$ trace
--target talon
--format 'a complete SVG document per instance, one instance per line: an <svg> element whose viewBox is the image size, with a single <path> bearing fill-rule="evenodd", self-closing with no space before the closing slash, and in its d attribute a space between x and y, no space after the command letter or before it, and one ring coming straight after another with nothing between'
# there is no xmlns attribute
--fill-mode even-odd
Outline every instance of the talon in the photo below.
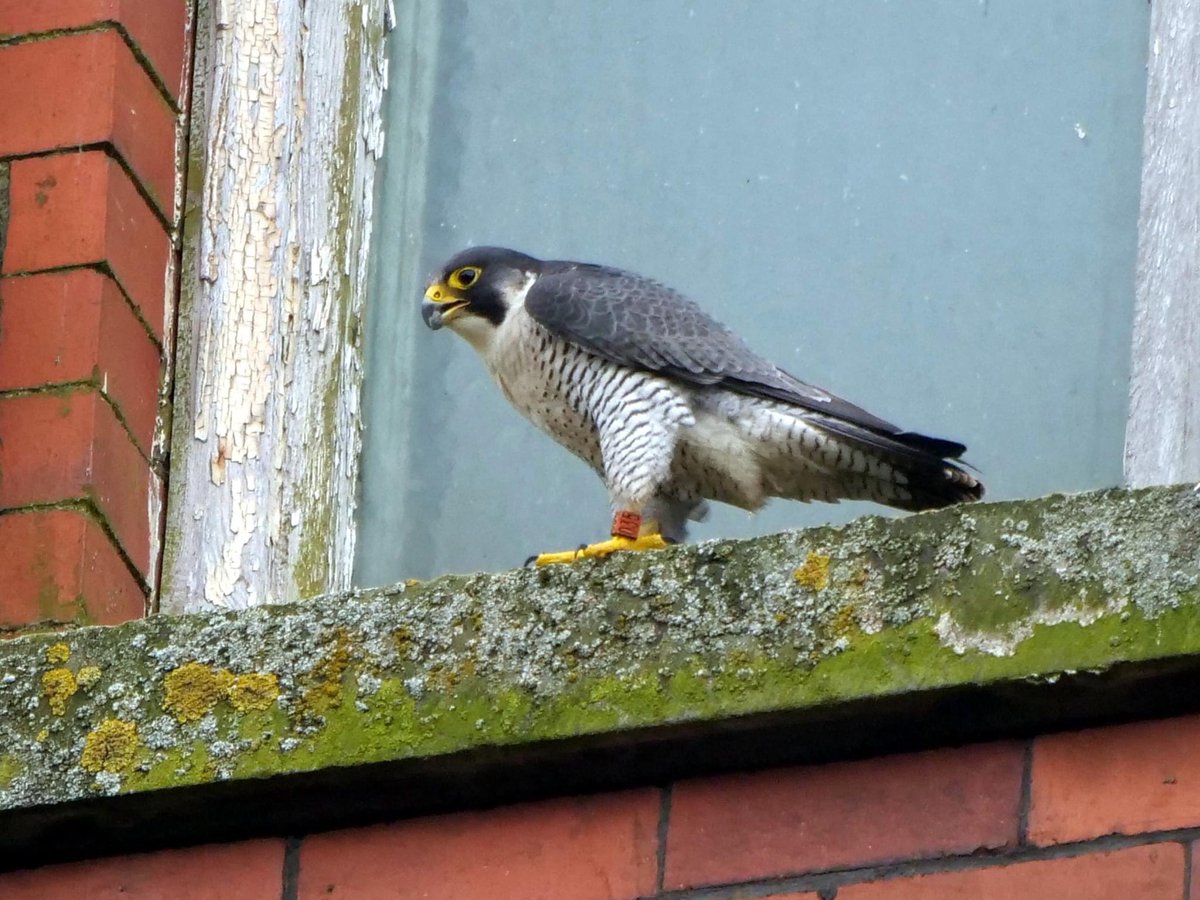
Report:
<svg viewBox="0 0 1200 900"><path fill-rule="evenodd" d="M539 560L539 554L533 554L526 558L522 565L523 568L527 568L534 567L537 563L538 558Z"/></svg>

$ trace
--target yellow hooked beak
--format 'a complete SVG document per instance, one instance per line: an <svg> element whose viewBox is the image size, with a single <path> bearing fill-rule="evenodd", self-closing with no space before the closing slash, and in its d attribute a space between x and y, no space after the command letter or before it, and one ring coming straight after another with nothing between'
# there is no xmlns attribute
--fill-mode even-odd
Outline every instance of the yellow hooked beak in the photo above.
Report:
<svg viewBox="0 0 1200 900"><path fill-rule="evenodd" d="M461 297L458 293L443 282L435 282L428 287L421 304L421 312L426 325L433 330L437 330L460 315L470 303L468 299Z"/></svg>

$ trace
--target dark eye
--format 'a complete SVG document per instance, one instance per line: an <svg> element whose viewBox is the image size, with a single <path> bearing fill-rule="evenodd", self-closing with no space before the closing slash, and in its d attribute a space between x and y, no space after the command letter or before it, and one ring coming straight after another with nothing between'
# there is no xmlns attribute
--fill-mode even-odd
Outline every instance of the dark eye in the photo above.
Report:
<svg viewBox="0 0 1200 900"><path fill-rule="evenodd" d="M478 279L480 273L479 269L472 267L463 267L456 271L455 276L459 287L464 288L468 288L474 284Z"/></svg>

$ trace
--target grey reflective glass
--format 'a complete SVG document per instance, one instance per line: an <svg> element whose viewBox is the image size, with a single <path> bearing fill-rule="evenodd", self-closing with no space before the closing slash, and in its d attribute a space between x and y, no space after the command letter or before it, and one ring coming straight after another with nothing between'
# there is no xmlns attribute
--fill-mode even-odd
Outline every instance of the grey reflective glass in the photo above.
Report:
<svg viewBox="0 0 1200 900"><path fill-rule="evenodd" d="M595 475L511 410L465 341L424 329L417 308L426 277L445 257L469 244L500 243L541 256L604 262L651 275L689 294L779 365L909 429L962 440L995 500L1114 484L1120 480L1133 290L1148 13L1145 0L993 0L706 2L532 0L402 3L391 40L387 140L374 245L375 269L368 316L363 476L357 581L369 585L438 573L509 568L536 551L564 549L607 535L607 496ZM720 507L693 537L742 536L884 511L866 504L804 505L777 501L757 516Z"/></svg>

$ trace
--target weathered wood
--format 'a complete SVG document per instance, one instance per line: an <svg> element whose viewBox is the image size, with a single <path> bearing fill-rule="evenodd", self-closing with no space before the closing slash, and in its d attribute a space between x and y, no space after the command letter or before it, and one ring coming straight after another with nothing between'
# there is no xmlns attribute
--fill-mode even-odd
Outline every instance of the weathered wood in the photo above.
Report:
<svg viewBox="0 0 1200 900"><path fill-rule="evenodd" d="M1127 481L1134 486L1200 480L1200 204L1200 0L1155 0L1152 7L1139 234L1136 307L1131 366L1131 404L1126 436L1125 473Z"/></svg>
<svg viewBox="0 0 1200 900"><path fill-rule="evenodd" d="M382 146L380 106L384 85L384 1L216 0L201 9L192 169L185 243L171 484L161 610L175 612L286 601L348 587L353 559L355 496L360 439L358 409L362 367L359 334L365 291L375 163Z"/></svg>

